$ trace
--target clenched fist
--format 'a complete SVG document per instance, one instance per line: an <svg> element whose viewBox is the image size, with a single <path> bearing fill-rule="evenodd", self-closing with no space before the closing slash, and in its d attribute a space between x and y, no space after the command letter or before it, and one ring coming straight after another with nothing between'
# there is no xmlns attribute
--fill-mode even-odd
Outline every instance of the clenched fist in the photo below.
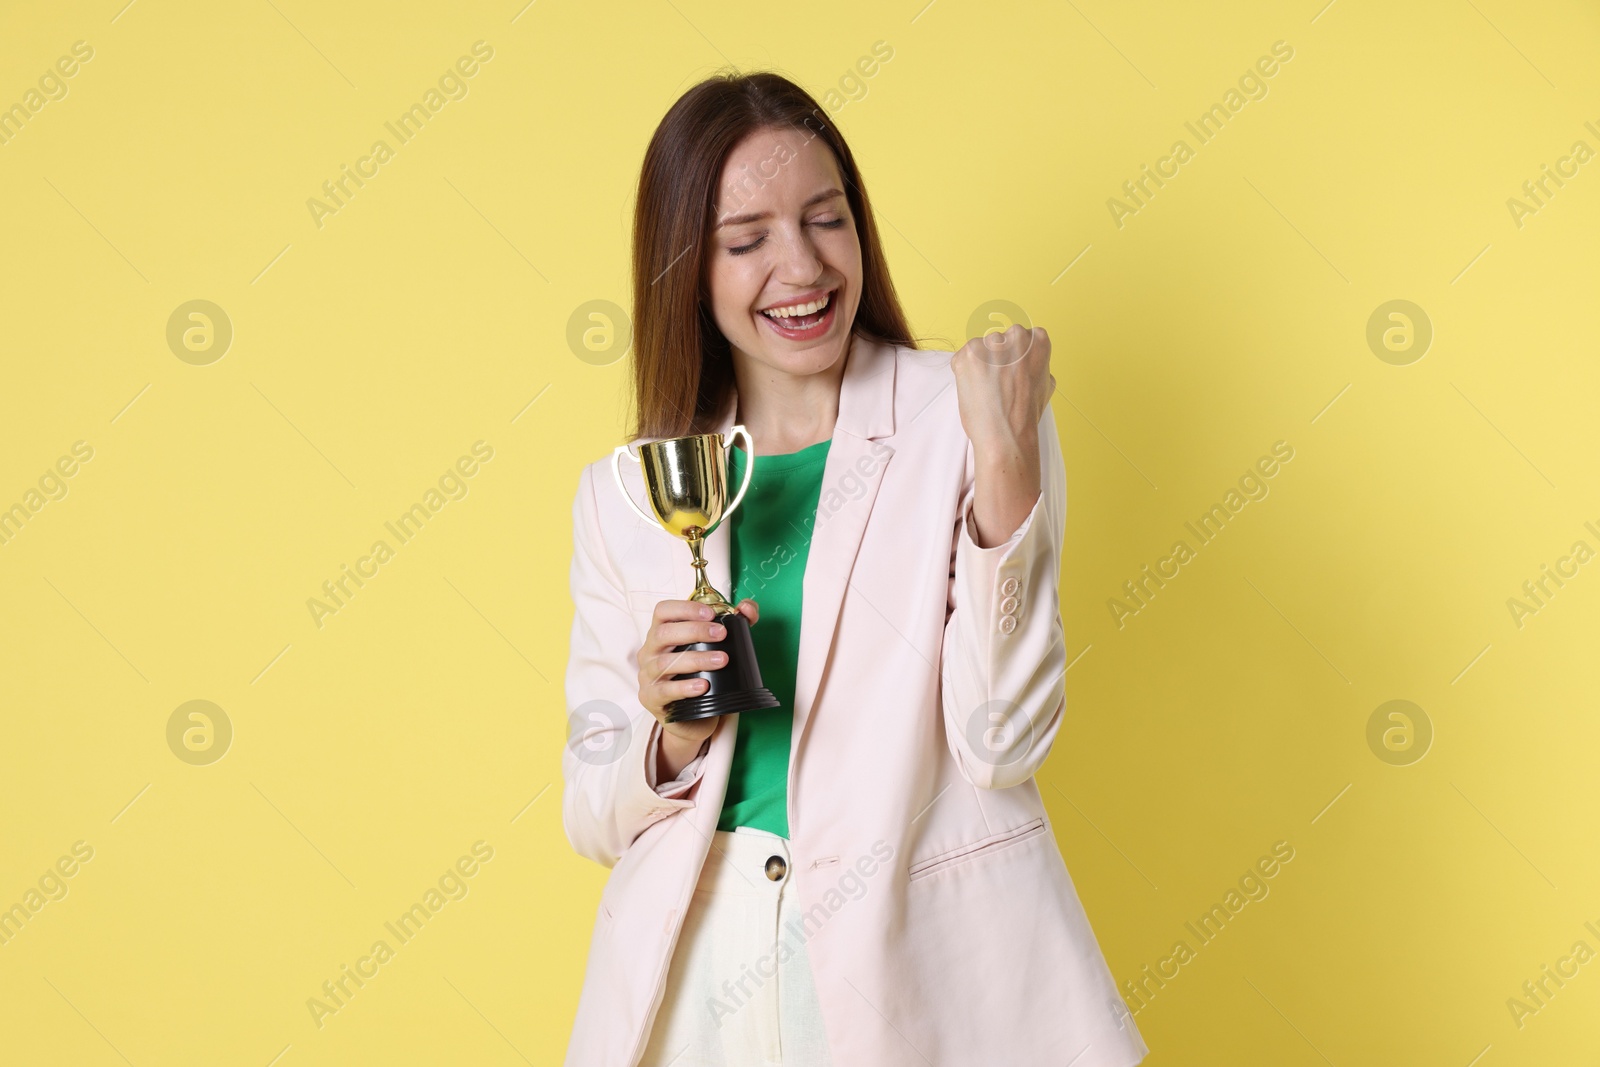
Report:
<svg viewBox="0 0 1600 1067"><path fill-rule="evenodd" d="M992 547L1006 541L1021 525L1036 504L1042 487L1038 426L1057 384L1050 367L1050 342L1045 329L1014 324L1005 331L969 340L952 358L951 365L956 381L960 419L973 447L976 473L971 518L976 527L973 537L979 547Z"/></svg>
<svg viewBox="0 0 1600 1067"><path fill-rule="evenodd" d="M1013 324L1003 332L994 332L970 340L953 356L951 364L956 380L961 422L981 462L986 454L1033 448L1037 443L1037 426L1057 384L1050 368L1051 344L1046 329Z"/></svg>

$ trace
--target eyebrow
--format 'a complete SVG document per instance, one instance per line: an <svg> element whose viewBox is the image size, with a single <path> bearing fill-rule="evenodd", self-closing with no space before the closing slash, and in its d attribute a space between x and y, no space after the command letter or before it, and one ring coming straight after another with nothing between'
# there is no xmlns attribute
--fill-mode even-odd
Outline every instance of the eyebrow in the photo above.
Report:
<svg viewBox="0 0 1600 1067"><path fill-rule="evenodd" d="M772 212L760 212L743 214L729 217L718 222L714 229L762 220L770 217ZM838 188L831 188L811 196L802 206L802 210L824 201L844 195Z"/></svg>

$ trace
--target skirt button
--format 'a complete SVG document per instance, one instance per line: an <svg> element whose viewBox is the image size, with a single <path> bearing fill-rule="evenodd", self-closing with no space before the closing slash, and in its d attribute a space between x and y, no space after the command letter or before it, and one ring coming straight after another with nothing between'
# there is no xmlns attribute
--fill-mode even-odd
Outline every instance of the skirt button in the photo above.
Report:
<svg viewBox="0 0 1600 1067"><path fill-rule="evenodd" d="M766 861L765 872L769 880L776 881L783 879L786 870L786 863L781 856L773 855Z"/></svg>

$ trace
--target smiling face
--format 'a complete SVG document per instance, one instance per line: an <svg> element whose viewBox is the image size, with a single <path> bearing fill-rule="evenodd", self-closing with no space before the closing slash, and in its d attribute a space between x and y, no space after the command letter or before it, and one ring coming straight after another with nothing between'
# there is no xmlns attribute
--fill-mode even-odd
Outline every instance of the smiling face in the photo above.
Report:
<svg viewBox="0 0 1600 1067"><path fill-rule="evenodd" d="M856 227L836 161L825 142L790 128L765 128L748 135L728 156L719 181L707 276L714 320L734 351L734 359L795 377L831 369L847 350L862 287L862 257Z"/></svg>

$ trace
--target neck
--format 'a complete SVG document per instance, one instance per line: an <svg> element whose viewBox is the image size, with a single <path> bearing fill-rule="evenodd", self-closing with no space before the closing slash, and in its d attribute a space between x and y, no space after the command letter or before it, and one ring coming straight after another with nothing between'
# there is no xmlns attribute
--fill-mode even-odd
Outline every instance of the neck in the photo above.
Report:
<svg viewBox="0 0 1600 1067"><path fill-rule="evenodd" d="M794 452L832 438L837 416L841 383L849 347L827 370L805 375L790 375L758 363L735 349L732 355L737 396L734 422L743 424L751 435L756 455L780 455Z"/></svg>

